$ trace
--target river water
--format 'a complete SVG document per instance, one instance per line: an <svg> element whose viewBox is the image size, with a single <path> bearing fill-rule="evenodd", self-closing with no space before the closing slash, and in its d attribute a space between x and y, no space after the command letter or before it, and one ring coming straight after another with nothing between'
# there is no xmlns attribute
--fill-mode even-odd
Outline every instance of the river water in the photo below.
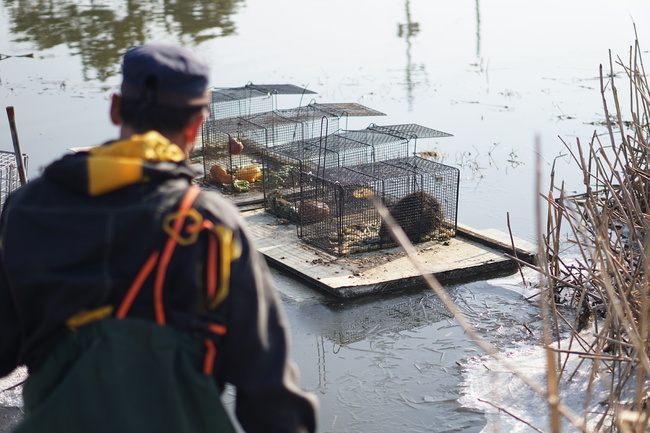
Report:
<svg viewBox="0 0 650 433"><path fill-rule="evenodd" d="M0 0L0 100L16 109L18 130L24 153L29 154L29 177L37 176L42 167L72 147L96 144L116 136L117 131L108 121L108 100L118 84L119 58L128 47L145 41L160 40L190 45L212 65L212 85L232 88L251 82L257 84L291 83L309 88L317 102L357 102L387 114L383 117L351 119L349 128L362 128L373 122L379 124L414 123L451 133L453 137L423 141L419 149L440 152L444 163L461 168L458 221L475 228L508 231L527 241L535 242L535 175L538 168L546 185L552 165L571 190L581 182L562 143L588 142L594 132L602 133L603 114L598 66L609 68L610 54L626 59L636 31L642 47L650 46L650 30L642 20L650 16L650 3L644 0L500 0L486 1L390 0L238 0L72 1ZM459 403L467 377L464 365L482 355L432 293L423 288L351 301L332 300L274 271L292 328L294 357L301 368L303 386L319 395L322 404L320 432L451 432L484 430L487 422L482 410ZM525 300L530 294L516 274L446 287L470 321L504 351L535 343L538 334L536 305ZM7 121L0 122L0 150L12 150ZM541 165L536 165L536 136L541 144ZM625 77L617 76L619 88L626 89Z"/></svg>

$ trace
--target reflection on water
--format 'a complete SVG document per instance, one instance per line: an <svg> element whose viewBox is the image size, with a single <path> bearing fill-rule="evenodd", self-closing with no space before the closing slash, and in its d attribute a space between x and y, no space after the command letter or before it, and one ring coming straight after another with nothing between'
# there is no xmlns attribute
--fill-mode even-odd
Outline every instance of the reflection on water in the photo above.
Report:
<svg viewBox="0 0 650 433"><path fill-rule="evenodd" d="M379 432L478 432L485 426L483 413L463 408L457 401L461 394L460 384L466 356L481 354L438 299L430 290L419 288L398 293L342 302L337 300L298 307L287 303L287 308L293 329L300 331L293 334L295 356L301 368L304 386L318 394L322 404L321 423L322 432L365 431ZM477 325L481 334L501 347L515 346L531 339L531 333L537 334L538 311L518 292L485 282L474 282L446 289L469 321ZM520 287L516 275L503 280L503 286Z"/></svg>
<svg viewBox="0 0 650 433"><path fill-rule="evenodd" d="M294 355L300 366L304 386L318 395L321 401L321 427L323 432L449 432L477 432L483 429L486 420L481 412L461 407L457 400L462 395L461 380L467 357L482 354L434 294L424 287L411 290L354 300L322 300L309 305L286 304L294 335ZM481 335L504 350L531 342L540 335L538 309L522 295L520 276L512 275L498 280L498 284L482 281L447 287L447 291L467 319L476 326Z"/></svg>
<svg viewBox="0 0 650 433"><path fill-rule="evenodd" d="M446 309L440 300L433 293L413 296L402 296L397 299L388 298L359 300L345 305L335 304L329 307L336 316L336 320L328 323L327 328L322 331L322 335L329 340L339 345L346 345L388 332L398 332L410 330L454 317Z"/></svg>
<svg viewBox="0 0 650 433"><path fill-rule="evenodd" d="M413 100L413 94L414 80L413 75L418 65L413 65L411 51L412 45L411 38L416 36L420 32L419 22L413 22L410 7L410 1L406 0L405 4L406 16L406 24L398 24L398 37L406 39L406 57L407 61L406 70L406 78L407 96L406 96L409 107L409 111L412 110ZM423 72L425 72L424 66L421 66Z"/></svg>
<svg viewBox="0 0 650 433"><path fill-rule="evenodd" d="M547 160L541 169L554 168L567 185L581 185L582 179L567 172L569 158L557 137L590 137L594 131L593 123L602 119L597 81L592 79L599 63L608 59L607 50L620 55L633 40L630 18L649 17L649 2L641 0L596 3L576 0L569 2L435 2L420 0L374 3L369 0L327 3L256 0L218 0L132 0L75 0L0 0L0 17L6 40L26 43L1 49L12 55L35 51L37 58L0 61L3 99L19 108L21 141L36 169L71 146L84 146L112 136L114 129L101 130L107 105L88 89L117 71L120 53L141 41L172 39L218 54L218 86L237 86L249 81L306 84L326 102L358 102L389 114L394 123L415 123L452 132L455 139L421 149L439 152L445 163L462 169L458 214L463 223L478 229L497 228L507 233L506 214L512 216L514 236L535 240L532 184L536 170L532 139L538 132L543 140ZM478 432L486 425L483 415L463 408L458 401L468 357L483 355L426 291L330 305L309 289L285 303L293 336L293 353L302 373L302 384L321 397L321 432ZM502 281L448 287L450 294L476 329L503 350L537 342L540 333L536 308ZM59 89L46 81L78 74L77 59L82 59L87 87ZM0 122L0 138L10 137L5 122ZM289 284L284 280L279 289L289 291ZM638 26L643 47L645 30ZM602 32L601 28L620 29L616 32Z"/></svg>
<svg viewBox="0 0 650 433"><path fill-rule="evenodd" d="M41 50L64 44L69 48L72 54L80 56L82 60L84 80L96 79L103 81L116 74L120 58L127 48L162 37L172 39L177 42L197 44L208 39L230 35L236 30L230 18L242 0L133 0L113 1L103 0L90 2L57 0L44 1L28 0L3 0L11 25L11 32L19 37L13 41L32 42Z"/></svg>

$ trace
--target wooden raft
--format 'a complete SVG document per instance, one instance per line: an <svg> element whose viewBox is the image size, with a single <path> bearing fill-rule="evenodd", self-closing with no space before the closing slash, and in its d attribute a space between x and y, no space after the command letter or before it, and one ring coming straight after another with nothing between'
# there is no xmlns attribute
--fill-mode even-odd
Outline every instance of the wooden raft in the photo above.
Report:
<svg viewBox="0 0 650 433"><path fill-rule="evenodd" d="M296 227L262 210L257 210L241 212L247 222L257 248L266 258L270 265L287 273L306 284L337 297L348 298L417 286L423 283L422 278L404 252L399 247L355 254L345 257L337 257L306 243L298 238ZM516 270L517 264L508 254L529 262L534 261L534 253L518 247L513 253L512 245L459 225L456 237L444 242L432 241L416 245L419 259L426 269L440 281L449 282L456 280L486 276L495 272Z"/></svg>

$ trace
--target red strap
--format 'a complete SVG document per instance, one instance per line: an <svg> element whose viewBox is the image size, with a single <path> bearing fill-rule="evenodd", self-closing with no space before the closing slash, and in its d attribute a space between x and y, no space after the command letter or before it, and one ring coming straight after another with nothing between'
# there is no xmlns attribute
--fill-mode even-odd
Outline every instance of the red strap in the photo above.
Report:
<svg viewBox="0 0 650 433"><path fill-rule="evenodd" d="M214 370L214 363L216 356L216 351L217 353L216 347L213 341L209 338L205 338L204 343L206 347L206 353L204 359L203 373L206 375L212 375Z"/></svg>
<svg viewBox="0 0 650 433"><path fill-rule="evenodd" d="M158 265L154 287L154 307L157 324L165 325L165 318L163 300L163 287L167 269L177 242L175 238L170 236L167 241L163 250L162 254L157 250L152 253L144 264L131 285L116 314L116 318L121 319L125 317L145 281L156 266ZM181 215L190 208L200 192L200 188L193 184L188 190L182 200L178 210ZM185 217L180 217L174 220L173 231L178 234L182 230Z"/></svg>
<svg viewBox="0 0 650 433"><path fill-rule="evenodd" d="M213 341L209 338L205 338L204 343L206 347L206 353L205 353L203 370L204 374L209 375L213 375L214 366L214 362L216 357L217 351L216 346ZM226 327L222 325L213 323L209 325L209 330L214 333L220 335L224 335L226 332Z"/></svg>
<svg viewBox="0 0 650 433"><path fill-rule="evenodd" d="M159 260L154 287L154 306L157 324L164 325L166 322L163 301L163 289L167 268L172 256L174 250L177 243L176 239L170 236L167 241ZM179 207L181 213L190 209L194 201L200 192L200 188L193 184L186 193ZM182 228L186 217L179 217L174 222L173 231L178 234Z"/></svg>
<svg viewBox="0 0 650 433"><path fill-rule="evenodd" d="M212 300L216 294L217 286L217 265L218 243L215 235L211 233L208 238L208 247L206 265L207 273L206 277L207 295L208 299Z"/></svg>
<svg viewBox="0 0 650 433"><path fill-rule="evenodd" d="M156 250L152 253L139 272L128 291L121 304L116 314L116 318L123 319L128 312L140 289L155 266L160 252Z"/></svg>
<svg viewBox="0 0 650 433"><path fill-rule="evenodd" d="M177 238L169 236L163 250L162 254L157 250L152 253L136 276L120 306L116 314L117 318L121 319L125 317L145 281L158 264L154 286L154 307L157 323L162 325L166 323L163 300L163 288L167 269L177 243ZM207 263L207 293L210 300L215 295L217 283L217 264L218 244L215 236L209 236ZM205 375L212 375L217 352L215 343L209 338L205 338L204 343L206 347L203 370ZM200 187L193 185L186 193L179 207L178 211L181 215L190 208L200 192ZM224 335L227 330L223 325L212 323L208 328L210 332L219 335ZM179 235L186 218L182 216L175 219L173 225L173 232ZM212 228L212 223L204 220L202 228Z"/></svg>

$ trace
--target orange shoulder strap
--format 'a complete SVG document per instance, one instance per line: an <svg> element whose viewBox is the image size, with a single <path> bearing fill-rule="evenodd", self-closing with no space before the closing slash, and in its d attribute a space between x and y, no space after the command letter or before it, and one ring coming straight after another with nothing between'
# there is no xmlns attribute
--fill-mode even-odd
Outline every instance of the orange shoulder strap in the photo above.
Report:
<svg viewBox="0 0 650 433"><path fill-rule="evenodd" d="M145 281L157 266L154 287L154 306L156 322L162 325L166 324L163 299L163 289L167 268L179 239L179 235L183 227L187 212L191 207L200 192L200 188L193 184L187 191L179 206L178 213L178 217L173 222L172 228L176 236L169 236L162 250L162 252L158 250L153 251L142 267L128 290L117 311L115 317L119 319L126 317L127 313Z"/></svg>

